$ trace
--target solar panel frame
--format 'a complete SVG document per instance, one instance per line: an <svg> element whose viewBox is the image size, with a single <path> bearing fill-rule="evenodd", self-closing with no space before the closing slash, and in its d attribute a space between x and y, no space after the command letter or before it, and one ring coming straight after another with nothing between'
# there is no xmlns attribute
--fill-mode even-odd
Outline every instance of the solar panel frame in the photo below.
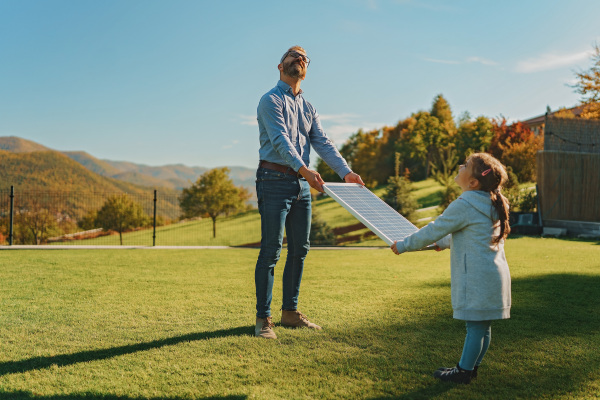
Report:
<svg viewBox="0 0 600 400"><path fill-rule="evenodd" d="M367 188L359 184L353 183L327 183L322 186L326 193L342 206L386 243L391 246L395 241L400 240L419 230L416 226L409 221ZM422 250L434 249L434 246L430 245Z"/></svg>

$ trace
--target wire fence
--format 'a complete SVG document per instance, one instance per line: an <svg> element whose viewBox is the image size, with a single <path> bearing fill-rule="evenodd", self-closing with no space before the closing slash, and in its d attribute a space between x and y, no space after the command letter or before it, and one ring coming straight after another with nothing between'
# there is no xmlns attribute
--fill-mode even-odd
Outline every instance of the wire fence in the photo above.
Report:
<svg viewBox="0 0 600 400"><path fill-rule="evenodd" d="M12 189L0 189L0 245L113 245L146 246L256 246L260 241L260 220L256 210L228 216L220 216L214 221L210 218L183 219L178 196L155 191L141 194L112 193L29 190L18 190Z"/></svg>

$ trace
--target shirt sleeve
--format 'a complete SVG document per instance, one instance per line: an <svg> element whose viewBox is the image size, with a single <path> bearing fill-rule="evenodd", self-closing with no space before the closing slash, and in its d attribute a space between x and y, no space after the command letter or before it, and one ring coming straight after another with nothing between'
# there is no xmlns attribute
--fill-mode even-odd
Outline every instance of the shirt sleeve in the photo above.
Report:
<svg viewBox="0 0 600 400"><path fill-rule="evenodd" d="M398 242L396 245L398 252L401 253L408 251L415 251L435 242L442 241L442 245L449 245L449 241L445 239L446 236L463 228L468 225L468 214L466 211L467 204L464 200L458 199L449 205L449 207L435 220L411 235Z"/></svg>
<svg viewBox="0 0 600 400"><path fill-rule="evenodd" d="M285 122L283 114L283 102L274 96L263 96L260 101L257 109L258 119L262 122L271 143L273 147L284 160L290 166L296 171L305 165L302 159L293 145L290 139Z"/></svg>
<svg viewBox="0 0 600 400"><path fill-rule="evenodd" d="M323 130L320 121L319 115L314 110L312 126L309 134L310 140L312 146L320 157L343 179L348 173L352 172L347 163L341 155L335 145L327 136Z"/></svg>

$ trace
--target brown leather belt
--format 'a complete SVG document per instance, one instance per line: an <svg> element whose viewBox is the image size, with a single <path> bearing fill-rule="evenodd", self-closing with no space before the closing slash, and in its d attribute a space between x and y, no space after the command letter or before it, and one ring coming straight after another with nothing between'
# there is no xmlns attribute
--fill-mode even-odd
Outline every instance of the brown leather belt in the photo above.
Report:
<svg viewBox="0 0 600 400"><path fill-rule="evenodd" d="M299 173L295 171L290 167L262 160L259 163L259 167L260 167L273 170L291 175L298 177L303 177Z"/></svg>

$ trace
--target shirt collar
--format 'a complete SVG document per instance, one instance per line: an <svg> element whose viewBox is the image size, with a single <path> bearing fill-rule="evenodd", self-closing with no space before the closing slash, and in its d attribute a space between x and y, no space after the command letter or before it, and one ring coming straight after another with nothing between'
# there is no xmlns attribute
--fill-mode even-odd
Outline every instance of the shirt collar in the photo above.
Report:
<svg viewBox="0 0 600 400"><path fill-rule="evenodd" d="M277 84L277 86L283 90L285 92L289 92L293 97L293 92L291 86L281 80L279 80ZM298 94L302 94L303 92L301 88Z"/></svg>

